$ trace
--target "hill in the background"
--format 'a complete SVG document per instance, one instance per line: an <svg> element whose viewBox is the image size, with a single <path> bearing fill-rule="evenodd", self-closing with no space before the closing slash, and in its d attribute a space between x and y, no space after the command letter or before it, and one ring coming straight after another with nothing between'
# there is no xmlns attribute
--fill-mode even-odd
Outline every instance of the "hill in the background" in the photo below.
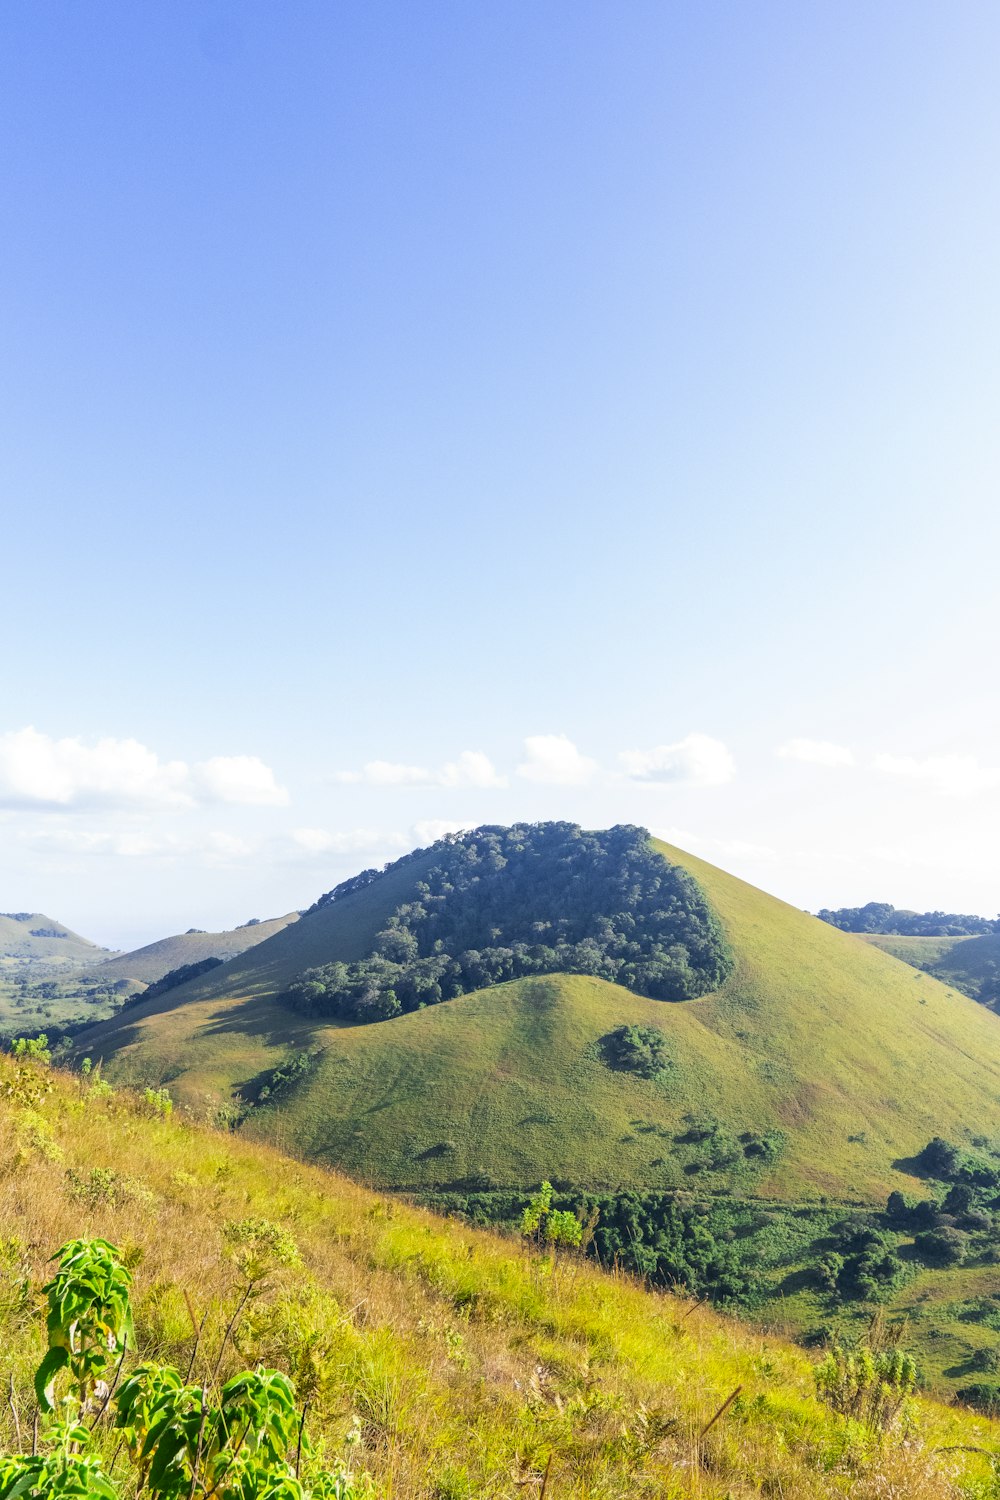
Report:
<svg viewBox="0 0 1000 1500"><path fill-rule="evenodd" d="M252 922L231 931L215 933L192 931L163 939L132 952L112 955L39 913L0 918L0 1037L44 1031L53 1039L76 1027L117 1013L124 1004L172 971L210 959L227 960L262 942L298 919L298 911L281 917Z"/></svg>
<svg viewBox="0 0 1000 1500"><path fill-rule="evenodd" d="M725 940L727 976L713 992L672 1004L590 974L543 973L499 983L379 1022L304 1014L288 1002L312 1004L313 983L300 976L320 967L319 1005L350 1006L369 993L384 1005L394 970L370 969L374 950L419 953L427 895L443 885L433 873L441 851L430 849L344 887L272 938L209 973L129 1009L78 1038L79 1054L106 1059L108 1076L168 1086L178 1104L304 1156L487 1222L512 1223L525 1188L548 1177L570 1210L599 1212L598 1235L622 1265L714 1297L735 1297L747 1314L806 1339L865 1326L876 1301L910 1320L921 1356L939 1386L962 1390L996 1349L995 1311L1000 1285L994 1250L1000 1187L1000 1036L997 1018L954 988L676 849L654 842L657 858L685 872ZM959 1177L933 1179L918 1157L939 1136L981 1152L970 1157L971 1195ZM433 970L461 987L471 967L465 960ZM487 930L505 934L503 911Z"/></svg>
<svg viewBox="0 0 1000 1500"><path fill-rule="evenodd" d="M861 907L819 910L817 916L842 930L860 934L898 935L910 938L954 937L1000 933L1000 917L993 919L974 914L954 913L937 910L920 913L907 909L897 909L890 903L870 902Z"/></svg>
<svg viewBox="0 0 1000 1500"><path fill-rule="evenodd" d="M0 970L37 963L47 968L80 966L97 962L106 956L108 952L43 913L0 913Z"/></svg>
<svg viewBox="0 0 1000 1500"><path fill-rule="evenodd" d="M305 968L364 959L398 906L412 901L435 858L433 849L317 910L221 968L86 1032L79 1046L121 1076L170 1082L176 1098L201 1105L206 1096L247 1116L247 1127L298 1152L387 1185L415 1188L480 1181L519 1185L549 1175L574 1183L636 1188L750 1189L789 1197L822 1194L873 1201L914 1180L903 1165L932 1137L1000 1133L1000 1053L995 1018L960 993L912 971L871 947L682 852L657 843L657 853L692 876L720 922L733 957L733 971L717 991L681 1004L665 1003L586 975L529 976L372 1025L344 1024L295 1013L280 998ZM661 1036L664 1066L651 1078L613 1065L610 1037L622 1027L651 1028ZM301 1061L294 1080L274 1090L267 1076L294 1056ZM246 1108L266 1090L264 1108Z"/></svg>
<svg viewBox="0 0 1000 1500"><path fill-rule="evenodd" d="M235 957L271 937L300 918L297 911L279 917L251 922L229 931L213 932L194 930L161 939L138 949L108 958L90 972L89 977L103 981L127 979L150 985L171 971L213 957L225 960Z"/></svg>

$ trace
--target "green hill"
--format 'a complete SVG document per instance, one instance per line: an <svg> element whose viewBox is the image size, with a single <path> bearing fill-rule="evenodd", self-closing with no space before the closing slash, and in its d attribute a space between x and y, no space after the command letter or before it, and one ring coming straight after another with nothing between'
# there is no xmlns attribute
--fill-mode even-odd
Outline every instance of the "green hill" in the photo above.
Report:
<svg viewBox="0 0 1000 1500"><path fill-rule="evenodd" d="M937 1133L957 1139L1000 1131L1000 1055L995 1018L956 992L914 973L883 953L682 852L657 843L658 852L693 875L721 922L736 961L733 973L716 993L678 1005L654 1001L594 978L559 975L522 979L375 1025L345 1025L307 1019L276 1001L301 970L329 960L362 958L396 906L409 899L426 866L413 861L294 924L215 972L88 1031L79 1044L121 1076L169 1081L176 1098L202 1107L207 1095L223 1107L255 1095L268 1073L292 1053L314 1052L315 1063L279 1102L260 1111L247 1128L387 1186L430 1187L483 1175L500 1184L519 1184L553 1174L578 1183L651 1188L692 1183L794 1196L825 1194L872 1201L913 1180L900 1166ZM601 1060L602 1038L620 1025L656 1026L664 1035L671 1066L657 1081L613 1071ZM713 1164L712 1150L690 1136L694 1116L725 1141L771 1133L781 1150L777 1163L743 1156Z"/></svg>
<svg viewBox="0 0 1000 1500"><path fill-rule="evenodd" d="M106 956L107 951L42 913L0 913L0 971L36 964L49 968L93 964Z"/></svg>
<svg viewBox="0 0 1000 1500"><path fill-rule="evenodd" d="M995 1010L1000 1008L1000 934L939 938L887 935L868 935L866 941L897 958L929 974Z"/></svg>
<svg viewBox="0 0 1000 1500"><path fill-rule="evenodd" d="M42 1352L38 1313L55 1248L72 1237L100 1235L123 1249L132 1274L136 1334L124 1351L120 1390L139 1361L164 1361L210 1387L257 1364L289 1373L307 1407L307 1433L322 1464L347 1455L359 1480L337 1494L415 1500L509 1500L542 1493L588 1500L745 1500L765 1494L798 1500L906 1496L918 1500L987 1500L1000 1429L986 1417L917 1397L905 1422L879 1441L816 1399L813 1360L774 1337L764 1337L692 1301L643 1289L622 1274L608 1275L570 1255L555 1257L374 1194L342 1177L284 1158L271 1148L161 1116L149 1102L94 1082L51 1075L0 1057L0 1156L17 1169L0 1174L0 1326L5 1354L5 1399L0 1416L0 1453L31 1449L36 1400L31 1378ZM125 1494L133 1494L137 1475L116 1431L97 1412L92 1440ZM282 1259L258 1255L256 1294L248 1299L233 1245L277 1243Z"/></svg>
<svg viewBox="0 0 1000 1500"><path fill-rule="evenodd" d="M252 923L229 931L215 932L191 931L161 939L138 949L109 958L88 973L89 978L102 981L129 979L151 984L173 970L212 957L225 960L238 956L298 920L299 912L292 912L283 916Z"/></svg>

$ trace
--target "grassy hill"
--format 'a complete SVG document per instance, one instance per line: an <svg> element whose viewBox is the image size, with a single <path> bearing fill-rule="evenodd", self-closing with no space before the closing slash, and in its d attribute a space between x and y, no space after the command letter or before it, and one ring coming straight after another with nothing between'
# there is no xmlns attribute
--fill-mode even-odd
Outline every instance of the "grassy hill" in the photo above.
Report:
<svg viewBox="0 0 1000 1500"><path fill-rule="evenodd" d="M102 981L129 979L151 984L173 970L213 956L225 960L238 956L298 920L299 912L292 913L222 932L187 932L158 940L141 948L106 959L99 967L90 971L88 977Z"/></svg>
<svg viewBox="0 0 1000 1500"><path fill-rule="evenodd" d="M47 968L92 965L107 956L107 951L42 913L0 914L0 972L36 963Z"/></svg>
<svg viewBox="0 0 1000 1500"><path fill-rule="evenodd" d="M207 1096L224 1106L237 1094L252 1096L262 1077L291 1052L315 1051L316 1065L278 1108L263 1110L249 1128L307 1154L388 1186L427 1187L484 1173L499 1184L518 1184L552 1174L575 1182L647 1188L681 1185L874 1200L911 1181L904 1164L932 1135L1000 1134L1000 1052L995 1019L958 992L905 968L891 957L676 849L657 847L695 877L721 920L737 963L719 992L675 1006L650 1000L598 980L560 975L517 981L370 1027L313 1023L275 1004L275 997L302 968L331 959L361 957L393 908L411 892L421 867L414 864L313 913L218 971L85 1033L80 1045L121 1076L169 1081L177 1099L202 1107ZM657 1082L611 1071L600 1058L602 1036L621 1024L655 1025L665 1036L673 1067ZM696 1142L683 1143L693 1117L710 1117L725 1136L779 1132L784 1146L777 1166L755 1167L742 1160L713 1170Z"/></svg>
<svg viewBox="0 0 1000 1500"><path fill-rule="evenodd" d="M544 1493L586 1500L740 1500L767 1494L790 1500L887 1500L988 1500L1000 1429L986 1418L918 1398L906 1427L879 1443L817 1401L809 1357L694 1304L601 1272L571 1256L557 1259L382 1197L334 1174L293 1161L260 1144L156 1116L141 1099L56 1075L48 1093L0 1058L0 1159L17 1169L0 1174L0 1322L11 1394L0 1415L3 1452L30 1442L34 1401L30 1377L40 1355L37 1288L52 1272L47 1256L70 1236L98 1234L122 1247L133 1270L137 1341L125 1360L166 1360L207 1379L218 1361L220 1378L258 1362L286 1370L309 1397L308 1433L325 1460L344 1450L354 1431L353 1464L373 1475L374 1495L403 1500L509 1500ZM276 1226L290 1235L302 1263L273 1272L240 1313L241 1280L227 1248L234 1226ZM109 1462L119 1435L109 1431L105 1443ZM125 1484L127 1460L119 1456L116 1477Z"/></svg>
<svg viewBox="0 0 1000 1500"><path fill-rule="evenodd" d="M870 935L865 938L869 943L995 1009L1000 1001L1000 933L977 936L929 938L891 935Z"/></svg>

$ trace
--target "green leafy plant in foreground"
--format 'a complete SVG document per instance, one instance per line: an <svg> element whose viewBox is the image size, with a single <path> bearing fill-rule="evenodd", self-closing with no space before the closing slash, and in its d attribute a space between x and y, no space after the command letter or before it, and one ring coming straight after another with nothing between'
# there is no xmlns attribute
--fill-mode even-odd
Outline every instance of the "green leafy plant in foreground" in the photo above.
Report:
<svg viewBox="0 0 1000 1500"><path fill-rule="evenodd" d="M311 1456L292 1382L277 1370L259 1369L239 1373L216 1390L211 1381L192 1384L173 1366L138 1363L113 1395L126 1353L134 1341L130 1307L131 1275L113 1246L101 1239L67 1241L57 1253L58 1270L46 1287L48 1349L34 1378L40 1409L48 1420L37 1452L0 1458L0 1500L123 1500L124 1494L141 1493L153 1500L362 1500L372 1494L368 1477L355 1478L344 1464L313 1474L306 1485L300 1478L300 1468ZM240 1252L254 1261L243 1269L249 1285L267 1274L263 1261L289 1263L294 1247L289 1243L261 1245L267 1221L246 1221L231 1237ZM126 1492L104 1467L100 1440L108 1425L117 1430L134 1469ZM64 1376L69 1376L63 1395L55 1393Z"/></svg>

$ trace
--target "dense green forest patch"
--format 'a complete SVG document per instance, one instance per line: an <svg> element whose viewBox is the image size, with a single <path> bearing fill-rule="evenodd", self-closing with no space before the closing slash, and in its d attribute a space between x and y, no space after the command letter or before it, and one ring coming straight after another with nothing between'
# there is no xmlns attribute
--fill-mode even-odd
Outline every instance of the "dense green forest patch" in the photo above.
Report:
<svg viewBox="0 0 1000 1500"><path fill-rule="evenodd" d="M308 969L292 982L282 999L307 1015L365 1021L383 1020L517 978L561 972L597 976L653 999L681 1002L718 989L733 965L721 928L694 879L653 851L648 831L628 824L593 833L566 822L479 828L443 839L418 855L434 860L415 886L415 898L398 906L376 938L370 955L354 963L334 962ZM323 899L341 899L381 877L366 871ZM386 873L415 858L411 855L387 868Z"/></svg>
<svg viewBox="0 0 1000 1500"><path fill-rule="evenodd" d="M893 934L914 937L934 937L1000 934L1000 917L991 919L973 914L949 913L938 910L920 913L904 909L897 909L889 903L870 902L858 908L821 909L817 914L820 919L845 931L863 934Z"/></svg>

